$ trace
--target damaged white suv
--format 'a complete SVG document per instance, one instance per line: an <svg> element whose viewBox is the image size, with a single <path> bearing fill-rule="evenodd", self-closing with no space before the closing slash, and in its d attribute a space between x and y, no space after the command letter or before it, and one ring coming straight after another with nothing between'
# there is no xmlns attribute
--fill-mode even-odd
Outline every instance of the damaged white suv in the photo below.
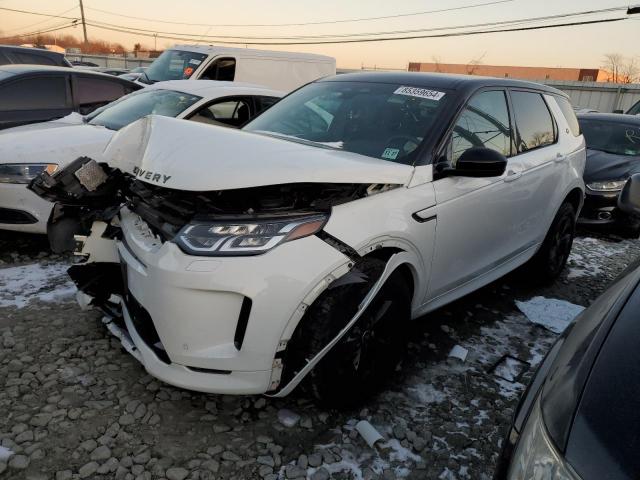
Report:
<svg viewBox="0 0 640 480"><path fill-rule="evenodd" d="M303 379L314 395L330 404L352 404L368 394L395 369L405 347L407 323L492 281L527 262L539 279L554 279L563 269L571 248L577 215L583 203L585 146L568 99L563 93L545 86L512 80L410 73L390 74L350 74L319 80L294 92L238 131L152 115L119 131L104 152L105 164L82 157L62 171L37 177L29 188L57 204L49 226L57 239L75 234L79 252L87 259L68 272L83 293L80 298L106 310L109 328L152 375L179 387L215 393L288 395Z"/></svg>

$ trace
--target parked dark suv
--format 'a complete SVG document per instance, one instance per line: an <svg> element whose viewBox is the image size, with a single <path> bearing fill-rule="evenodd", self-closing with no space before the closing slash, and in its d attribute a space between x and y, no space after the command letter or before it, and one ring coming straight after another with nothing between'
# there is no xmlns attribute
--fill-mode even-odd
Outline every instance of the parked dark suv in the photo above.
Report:
<svg viewBox="0 0 640 480"><path fill-rule="evenodd" d="M25 124L40 122L62 117L74 112L85 115L100 107L142 87L124 79L100 73L63 67L52 67L33 65L0 65L0 130Z"/></svg>
<svg viewBox="0 0 640 480"><path fill-rule="evenodd" d="M0 65L15 64L30 64L54 66L69 67L73 66L66 60L64 54L43 49L13 46L0 45Z"/></svg>

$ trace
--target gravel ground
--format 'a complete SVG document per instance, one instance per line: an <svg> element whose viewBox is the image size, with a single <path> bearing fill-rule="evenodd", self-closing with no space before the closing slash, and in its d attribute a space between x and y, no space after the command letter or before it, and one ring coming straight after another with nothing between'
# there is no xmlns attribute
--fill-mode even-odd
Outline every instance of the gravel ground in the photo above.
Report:
<svg viewBox="0 0 640 480"><path fill-rule="evenodd" d="M63 272L71 258L46 254L46 241L38 237L0 233L0 385L0 475L7 479L204 479L394 479L490 479L505 431L524 385L557 335L529 320L514 304L537 297L562 300L587 307L618 273L640 254L640 242L579 236L567 271L555 284L541 289L515 273L414 323L407 362L385 391L354 412L323 411L299 393L282 400L200 394L171 387L151 378L103 327L98 311L80 311L73 298L73 289ZM366 445L353 427L361 418L370 421L386 439L377 452ZM469 351L465 362L447 356L455 344ZM554 303L549 308L561 311Z"/></svg>

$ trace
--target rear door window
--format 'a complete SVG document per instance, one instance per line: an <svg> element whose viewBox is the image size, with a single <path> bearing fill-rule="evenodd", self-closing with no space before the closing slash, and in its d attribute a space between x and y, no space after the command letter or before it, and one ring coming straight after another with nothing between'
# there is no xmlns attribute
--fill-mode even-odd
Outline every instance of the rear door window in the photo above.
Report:
<svg viewBox="0 0 640 480"><path fill-rule="evenodd" d="M71 106L68 96L67 81L67 77L63 76L42 76L44 77L27 78L16 81L0 87L0 109L5 111L18 110L62 109Z"/></svg>
<svg viewBox="0 0 640 480"><path fill-rule="evenodd" d="M464 109L456 122L452 133L448 157L450 163L454 165L462 154L470 148L479 147L488 148L499 152L507 157L511 156L512 134L506 96L503 90L481 92L475 95Z"/></svg>
<svg viewBox="0 0 640 480"><path fill-rule="evenodd" d="M554 122L546 103L541 94L533 92L517 91L512 91L511 96L516 122L518 137L518 152L521 153L555 143L555 131Z"/></svg>
<svg viewBox="0 0 640 480"><path fill-rule="evenodd" d="M88 114L97 108L107 104L123 96L126 92L122 83L107 79L83 77L81 76L76 79L76 89L75 93L76 101L79 106L79 112L84 115Z"/></svg>
<svg viewBox="0 0 640 480"><path fill-rule="evenodd" d="M14 51L13 54L16 63L23 64L30 64L49 65L54 66L58 64L52 59L46 56L29 53L19 52Z"/></svg>

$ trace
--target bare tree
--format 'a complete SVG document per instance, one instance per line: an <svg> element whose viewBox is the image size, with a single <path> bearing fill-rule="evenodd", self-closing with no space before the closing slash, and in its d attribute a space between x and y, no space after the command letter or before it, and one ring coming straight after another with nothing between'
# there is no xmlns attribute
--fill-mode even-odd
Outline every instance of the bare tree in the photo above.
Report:
<svg viewBox="0 0 640 480"><path fill-rule="evenodd" d="M435 66L435 72L442 73L441 66L440 68L441 63L441 59L439 56L433 55L432 58L432 60Z"/></svg>
<svg viewBox="0 0 640 480"><path fill-rule="evenodd" d="M608 73L607 81L615 83L632 83L640 78L640 66L636 58L627 58L618 53L610 53L605 55L602 66Z"/></svg>
<svg viewBox="0 0 640 480"><path fill-rule="evenodd" d="M634 83L640 81L640 65L637 58L629 58L624 64L621 70L621 83Z"/></svg>
<svg viewBox="0 0 640 480"><path fill-rule="evenodd" d="M478 69L483 63L483 60L486 55L486 50L483 54L477 57L472 59L467 63L466 67L466 71L468 75L474 75Z"/></svg>

